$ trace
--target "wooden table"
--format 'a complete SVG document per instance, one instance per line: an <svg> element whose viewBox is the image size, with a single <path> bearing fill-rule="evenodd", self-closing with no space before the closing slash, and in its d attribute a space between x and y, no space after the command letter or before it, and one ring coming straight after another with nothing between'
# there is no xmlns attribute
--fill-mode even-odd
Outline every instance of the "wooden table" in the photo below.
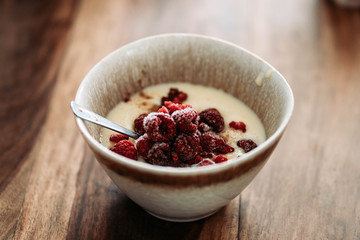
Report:
<svg viewBox="0 0 360 240"><path fill-rule="evenodd" d="M342 9L330 1L320 0L275 1L205 0L200 1L180 0L171 1L149 0L93 0L17 1L5 0L0 3L0 233L0 239L241 239L360 239L360 10ZM173 223L159 220L149 215L127 198L111 181L96 161L80 135L69 106L83 77L95 63L110 52L134 40L151 35L169 32L190 32L218 37L245 47L274 65L287 79L293 90L296 102L293 117L281 142L265 167L251 184L227 206L211 217L191 223Z"/></svg>

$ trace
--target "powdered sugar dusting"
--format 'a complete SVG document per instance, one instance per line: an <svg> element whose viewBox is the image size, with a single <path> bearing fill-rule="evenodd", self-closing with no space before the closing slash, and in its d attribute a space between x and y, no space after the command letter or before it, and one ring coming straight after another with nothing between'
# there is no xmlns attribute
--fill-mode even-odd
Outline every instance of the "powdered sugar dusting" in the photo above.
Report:
<svg viewBox="0 0 360 240"><path fill-rule="evenodd" d="M192 108L188 107L187 108L179 110L174 111L171 115L171 117L175 118L184 114L189 113L192 111L194 111Z"/></svg>

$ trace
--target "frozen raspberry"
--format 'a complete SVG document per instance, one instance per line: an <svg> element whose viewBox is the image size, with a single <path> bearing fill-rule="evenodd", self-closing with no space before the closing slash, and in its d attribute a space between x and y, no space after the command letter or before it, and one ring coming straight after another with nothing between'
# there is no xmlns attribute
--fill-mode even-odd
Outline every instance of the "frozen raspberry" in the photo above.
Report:
<svg viewBox="0 0 360 240"><path fill-rule="evenodd" d="M167 101L171 101L175 103L181 103L187 99L187 94L183 92L176 88L170 88L169 93L168 91L168 96L164 97L161 98L161 105L164 105L164 102Z"/></svg>
<svg viewBox="0 0 360 240"><path fill-rule="evenodd" d="M229 153L234 152L235 149L232 147L226 144L225 145L220 147L216 149L216 152L223 154L225 154Z"/></svg>
<svg viewBox="0 0 360 240"><path fill-rule="evenodd" d="M201 135L201 144L203 152L200 154L204 157L207 157L212 158L211 154L213 153L222 154L226 154L234 151L234 148L226 144L225 140L219 135L214 132L210 131L209 131L202 134Z"/></svg>
<svg viewBox="0 0 360 240"><path fill-rule="evenodd" d="M205 159L203 160L198 164L196 165L199 167L204 166L216 164L214 162L209 159Z"/></svg>
<svg viewBox="0 0 360 240"><path fill-rule="evenodd" d="M199 114L200 118L200 122L203 122L212 127L213 131L217 132L221 132L224 128L225 127L224 120L220 113L217 109L213 108L210 108L203 111Z"/></svg>
<svg viewBox="0 0 360 240"><path fill-rule="evenodd" d="M158 113L154 112L156 113L151 113L147 115L144 119L144 123L143 125L146 133L151 140L155 142L162 142L169 141L173 139L176 133L176 125L174 121L170 116L169 114L163 113Z"/></svg>
<svg viewBox="0 0 360 240"><path fill-rule="evenodd" d="M138 116L134 121L134 131L140 135L143 135L145 132L143 124L144 118L148 115L146 114L142 114Z"/></svg>
<svg viewBox="0 0 360 240"><path fill-rule="evenodd" d="M215 151L226 146L226 144L223 138L214 132L210 131L209 131L202 134L201 135L201 143L203 151L208 152L217 152Z"/></svg>
<svg viewBox="0 0 360 240"><path fill-rule="evenodd" d="M196 134L180 134L176 139L174 143L173 147L179 158L183 161L188 161L194 158L201 152L200 137Z"/></svg>
<svg viewBox="0 0 360 240"><path fill-rule="evenodd" d="M148 153L151 148L153 145L153 143L149 138L147 134L145 134L136 140L136 145L137 151L139 155L145 158L148 156Z"/></svg>
<svg viewBox="0 0 360 240"><path fill-rule="evenodd" d="M237 130L241 130L244 134L246 131L246 126L244 122L240 121L239 122L231 121L229 124L230 127L235 129Z"/></svg>
<svg viewBox="0 0 360 240"><path fill-rule="evenodd" d="M161 113L159 112L165 113L169 113L168 109L165 107L163 106L156 112Z"/></svg>
<svg viewBox="0 0 360 240"><path fill-rule="evenodd" d="M204 158L199 155L196 156L196 157L188 161L187 163L191 165L196 164L197 164L203 160L203 159Z"/></svg>
<svg viewBox="0 0 360 240"><path fill-rule="evenodd" d="M174 120L179 131L185 133L193 133L197 131L198 125L198 121L199 117L196 111L191 108L187 108L173 112L171 116Z"/></svg>
<svg viewBox="0 0 360 240"><path fill-rule="evenodd" d="M128 158L130 158L136 160L137 160L137 152L134 145L131 141L127 140L121 140L112 147L109 149L112 151Z"/></svg>
<svg viewBox="0 0 360 240"><path fill-rule="evenodd" d="M221 155L218 155L214 160L215 163L219 163L224 162L228 160L227 158Z"/></svg>
<svg viewBox="0 0 360 240"><path fill-rule="evenodd" d="M172 161L175 163L180 163L181 162L178 155L176 155L178 154L173 152L172 155Z"/></svg>
<svg viewBox="0 0 360 240"><path fill-rule="evenodd" d="M160 143L155 143L148 152L148 154L146 158L144 159L149 163L163 166L167 166L172 165L172 156L170 146L168 143L162 142Z"/></svg>
<svg viewBox="0 0 360 240"><path fill-rule="evenodd" d="M213 153L205 152L201 152L200 155L202 158L207 158L211 159L216 155Z"/></svg>
<svg viewBox="0 0 360 240"><path fill-rule="evenodd" d="M202 122L200 124L199 122L198 129L200 132L204 132L211 131L211 127L209 127L206 123Z"/></svg>
<svg viewBox="0 0 360 240"><path fill-rule="evenodd" d="M181 92L177 95L176 99L177 98L181 103L187 99L187 94L183 92Z"/></svg>
<svg viewBox="0 0 360 240"><path fill-rule="evenodd" d="M109 139L112 142L116 143L122 140L128 140L129 138L129 137L123 134L119 133L115 133L111 135Z"/></svg>
<svg viewBox="0 0 360 240"><path fill-rule="evenodd" d="M171 114L176 111L178 110L182 110L187 108L191 108L191 105L186 104L188 105L179 104L168 101L164 102L164 104L169 111L169 114Z"/></svg>
<svg viewBox="0 0 360 240"><path fill-rule="evenodd" d="M246 153L252 150L257 147L257 144L250 139L242 139L244 140L239 140L237 143L238 146L243 149L245 153Z"/></svg>
<svg viewBox="0 0 360 240"><path fill-rule="evenodd" d="M179 100L176 96L175 98L172 99L172 102L179 104L181 104L180 98Z"/></svg>

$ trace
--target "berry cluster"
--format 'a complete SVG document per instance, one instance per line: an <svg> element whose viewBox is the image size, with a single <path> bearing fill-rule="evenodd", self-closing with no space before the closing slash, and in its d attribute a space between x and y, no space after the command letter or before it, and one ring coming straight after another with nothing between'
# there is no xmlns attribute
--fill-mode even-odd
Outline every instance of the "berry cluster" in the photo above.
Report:
<svg viewBox="0 0 360 240"><path fill-rule="evenodd" d="M161 99L161 106L158 111L139 115L134 121L134 131L142 136L136 140L136 149L132 142L125 136L121 134L115 134L110 137L110 141L115 142L115 144L110 150L129 158L136 160L137 156L141 156L147 163L165 166L185 167L193 165L202 166L224 162L229 160L222 155L235 151L233 147L229 146L219 134L225 127L224 120L219 111L214 108L210 108L198 113L189 105L181 104L187 98L187 94L175 88L171 88L167 96ZM245 152L252 150L256 144L250 140L241 140L237 142L239 147L243 148ZM237 123L233 121L228 126L242 131L246 130L246 126L241 122Z"/></svg>
<svg viewBox="0 0 360 240"><path fill-rule="evenodd" d="M187 98L187 94L183 92L176 88L170 88L168 95L161 98L161 105L164 105L164 102L167 101L168 101L179 104L186 100Z"/></svg>
<svg viewBox="0 0 360 240"><path fill-rule="evenodd" d="M180 104L168 101L165 101L163 106L156 112L151 113L145 116L141 115L134 120L135 131L139 133L144 129L142 136L136 142L137 153L149 163L158 165L169 166L189 166L195 164L200 166L222 162L228 160L220 154L226 154L234 151L234 149L225 143L225 141L218 133L224 129L224 120L220 113L215 109L207 109L199 114L189 105Z"/></svg>
<svg viewBox="0 0 360 240"><path fill-rule="evenodd" d="M137 151L133 143L125 138L127 138L127 137L121 134L117 134L122 137L115 138L112 139L115 141L119 140L120 141L116 142L114 146L110 148L110 150L118 154L129 158L135 160L137 160ZM122 141L121 139L122 138Z"/></svg>

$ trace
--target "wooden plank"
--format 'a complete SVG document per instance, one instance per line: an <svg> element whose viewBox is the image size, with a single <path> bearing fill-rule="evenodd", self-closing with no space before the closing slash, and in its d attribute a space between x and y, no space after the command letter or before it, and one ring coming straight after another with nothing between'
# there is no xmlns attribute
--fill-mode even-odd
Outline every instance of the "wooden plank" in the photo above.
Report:
<svg viewBox="0 0 360 240"><path fill-rule="evenodd" d="M46 111L55 80L55 76L61 57L66 37L73 12L74 3L69 1L62 1L50 3L38 1L35 5L26 3L17 5L10 1L5 1L2 10L2 18L7 24L0 25L2 33L0 40L2 46L2 53L0 59L1 70L0 74L0 124L8 127L0 128L0 136L7 136L6 141L1 141L0 148L0 158L2 159L0 181L0 191L3 189L18 169L17 167L30 151L35 141L31 141L38 135L46 116ZM25 123L24 119L29 119ZM40 12L44 14L36 14Z"/></svg>
<svg viewBox="0 0 360 240"><path fill-rule="evenodd" d="M55 1L51 2L41 1L30 3L24 2L20 4L12 1L3 1L1 5L1 22L6 24L0 24L0 43L1 47L0 62L0 126L0 135L3 136L0 141L0 230L0 239L7 239L13 238L22 209L25 195L29 182L33 162L37 157L36 139L42 130L45 119L49 101L56 78L55 77L64 48L66 37L76 5L76 1Z"/></svg>

